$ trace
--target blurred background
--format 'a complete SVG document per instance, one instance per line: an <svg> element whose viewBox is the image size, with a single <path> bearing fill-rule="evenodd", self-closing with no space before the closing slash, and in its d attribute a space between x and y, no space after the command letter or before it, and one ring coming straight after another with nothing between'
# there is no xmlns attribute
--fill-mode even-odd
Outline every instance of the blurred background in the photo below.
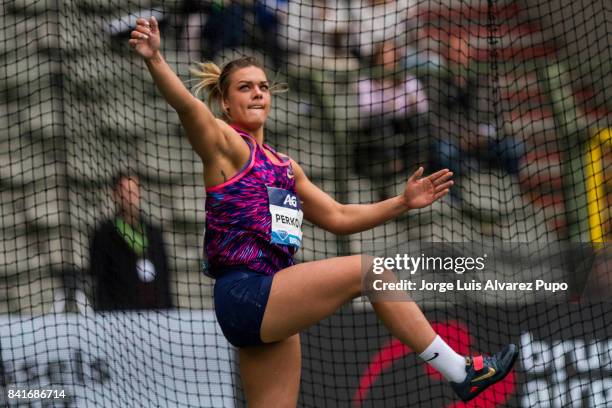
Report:
<svg viewBox="0 0 612 408"><path fill-rule="evenodd" d="M126 41L137 16L155 16L161 22L163 55L188 86L194 85L187 69L198 61L213 60L220 64L241 55L253 55L265 62L270 80L289 84L289 92L275 95L265 135L268 143L299 161L312 181L341 202L372 202L401 193L408 175L422 164L428 173L445 166L456 172L456 186L445 200L364 233L337 237L305 223L303 248L297 258L304 261L361 252L364 241L405 242L410 240L457 242L604 242L610 239L612 79L611 8L603 1L351 0L180 1L130 0L4 0L0 30L0 193L2 240L0 244L0 313L42 314L55 310L84 311L92 296L89 249L95 225L115 212L110 183L119 170L138 174L142 190L141 211L149 222L161 228L169 262L171 303L180 308L211 308L211 281L200 273L205 216L202 165L190 147L176 115L158 93L142 61L131 53Z"/></svg>
<svg viewBox="0 0 612 408"><path fill-rule="evenodd" d="M64 0L3 0L0 21L0 386L37 388L50 384L65 387L71 397L63 406L244 406L232 351L220 332L212 310L212 280L202 275L205 189L202 164L190 146L176 114L161 97L142 61L131 52L127 40L138 16L155 16L161 25L163 55L188 87L195 85L188 68L200 61L214 60L218 65L247 54L263 61L270 81L288 84L289 92L276 94L264 134L268 144L297 160L313 182L342 203L370 203L402 193L407 177L422 164L427 174L445 166L455 173L455 186L445 199L363 233L337 237L306 222L298 262L423 243L465 243L470 256L480 256L485 249L503 265L491 277L518 278L539 264L542 275L570 282L572 291L560 302L512 292L473 293L453 303L424 301L422 306L438 332L458 351L495 350L510 340L520 344L523 358L514 373L471 406L610 406L609 386L611 265L608 244L612 233L612 11L609 2L597 0ZM455 406L449 390L432 371L424 374L408 348L394 341L362 297L302 334L304 365L300 406ZM104 285L110 285L122 305L101 302ZM91 313L114 307L131 312ZM549 251L557 244L564 245L558 253ZM379 360L391 352L394 361Z"/></svg>

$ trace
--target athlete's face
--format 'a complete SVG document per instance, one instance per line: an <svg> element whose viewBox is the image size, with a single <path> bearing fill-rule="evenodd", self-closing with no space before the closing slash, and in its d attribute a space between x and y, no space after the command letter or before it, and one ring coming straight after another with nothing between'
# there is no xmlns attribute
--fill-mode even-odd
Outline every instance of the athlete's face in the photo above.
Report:
<svg viewBox="0 0 612 408"><path fill-rule="evenodd" d="M240 126L246 130L256 130L263 126L269 113L271 100L270 87L269 83L265 74L260 68L252 66L239 69L232 73L230 79L230 85L225 99L223 103L224 108L229 115L232 122Z"/></svg>

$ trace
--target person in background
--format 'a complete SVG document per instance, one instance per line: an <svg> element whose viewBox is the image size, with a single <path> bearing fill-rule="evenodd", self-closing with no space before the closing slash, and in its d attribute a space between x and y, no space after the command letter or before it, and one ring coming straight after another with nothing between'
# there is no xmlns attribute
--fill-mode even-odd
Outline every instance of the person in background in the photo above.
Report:
<svg viewBox="0 0 612 408"><path fill-rule="evenodd" d="M401 48L394 40L388 40L377 44L373 58L373 69L369 78L362 79L359 83L359 98L360 112L365 118L388 114L393 118L404 118L416 114L424 114L429 110L428 100L418 79L403 70L400 64L403 58Z"/></svg>
<svg viewBox="0 0 612 408"><path fill-rule="evenodd" d="M279 26L286 17L287 5L287 0L256 0L250 1L228 0L213 0L208 18L202 29L202 36L204 43L202 55L205 59L213 60L223 49L241 47L246 45L261 50L270 56L275 69L279 68L285 58L279 43Z"/></svg>
<svg viewBox="0 0 612 408"><path fill-rule="evenodd" d="M471 172L486 171L493 168L497 168L508 174L518 177L521 161L525 154L525 147L523 142L512 135L504 134L503 128L498 132L496 124L491 121L481 121L481 123L470 122L466 127L459 127L457 137L441 138L437 140L437 144L433 151L435 165L446 165L457 177L461 177ZM450 194L459 199L458 190Z"/></svg>
<svg viewBox="0 0 612 408"><path fill-rule="evenodd" d="M389 40L393 40L402 44L406 44L406 35L414 27L417 22L418 5L416 1L408 0L358 0L349 2L350 20L352 31L357 37L357 52L362 60L372 56L376 53L376 44Z"/></svg>
<svg viewBox="0 0 612 408"><path fill-rule="evenodd" d="M141 194L139 177L133 174L121 173L114 178L112 185L112 197L116 207L115 215L101 223L95 231L90 248L90 270L94 278L94 300L94 310L161 309L172 308L172 304L169 285L169 274L167 258L160 229L145 221L140 208Z"/></svg>
<svg viewBox="0 0 612 408"><path fill-rule="evenodd" d="M361 134L364 140L358 144L355 165L357 173L370 178L382 177L384 179L405 169L407 162L419 162L419 142L427 139L427 124L426 115L429 109L428 99L420 80L402 69L403 51L394 40L387 40L376 45L371 72L367 78L362 78L358 83L358 97Z"/></svg>
<svg viewBox="0 0 612 408"><path fill-rule="evenodd" d="M518 176L522 160L525 154L525 143L511 134L506 133L504 127L497 123L498 114L495 110L496 98L494 94L495 85L489 75L476 75L477 70L470 68L472 61L472 52L468 39L455 35L450 36L448 60L450 71L449 76L443 79L440 106L443 112L438 116L447 118L446 123L432 124L437 130L431 139L430 152L430 165L435 166L445 166L450 169L458 179L458 188L451 190L450 197L457 203L461 203L461 178L475 172L487 172L491 169L498 169L509 175Z"/></svg>
<svg viewBox="0 0 612 408"><path fill-rule="evenodd" d="M356 40L351 25L349 3L345 0L305 0L297 2L289 2L286 17L279 32L282 43L287 52L289 66L300 67L309 67L332 71L350 71L358 69L359 61L355 55Z"/></svg>

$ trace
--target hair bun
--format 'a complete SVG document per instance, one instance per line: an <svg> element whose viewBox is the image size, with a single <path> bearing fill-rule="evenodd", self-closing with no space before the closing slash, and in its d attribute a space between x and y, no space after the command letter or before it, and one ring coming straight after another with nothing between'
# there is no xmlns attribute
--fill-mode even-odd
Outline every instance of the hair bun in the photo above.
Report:
<svg viewBox="0 0 612 408"><path fill-rule="evenodd" d="M214 62L199 62L197 68L190 68L190 73L200 80L193 90L195 95L198 96L203 91L207 93L209 102L213 99L218 99L221 95L219 84L222 71Z"/></svg>

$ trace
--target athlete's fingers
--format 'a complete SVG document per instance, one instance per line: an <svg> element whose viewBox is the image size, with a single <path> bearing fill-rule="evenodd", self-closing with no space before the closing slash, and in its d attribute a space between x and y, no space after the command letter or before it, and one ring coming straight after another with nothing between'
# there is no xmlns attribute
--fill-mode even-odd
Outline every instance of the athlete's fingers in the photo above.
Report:
<svg viewBox="0 0 612 408"><path fill-rule="evenodd" d="M135 31L138 31L145 34L149 34L151 33L151 29L147 26L143 25L137 25L135 29Z"/></svg>
<svg viewBox="0 0 612 408"><path fill-rule="evenodd" d="M449 189L454 183L452 180L451 181L447 181L446 183L439 185L436 186L434 191L437 193L446 189Z"/></svg>
<svg viewBox="0 0 612 408"><path fill-rule="evenodd" d="M453 175L453 173L449 171L449 172L446 173L434 180L434 184L438 185L445 182L450 179Z"/></svg>
<svg viewBox="0 0 612 408"><path fill-rule="evenodd" d="M428 177L432 182L439 178L440 177L446 174L451 171L448 169L442 169L428 176Z"/></svg>
<svg viewBox="0 0 612 408"><path fill-rule="evenodd" d="M131 32L131 38L133 39L137 39L144 40L148 39L148 37L147 35L135 30Z"/></svg>
<svg viewBox="0 0 612 408"><path fill-rule="evenodd" d="M134 48L138 45L139 41L140 40L134 39L130 39L128 42L131 47Z"/></svg>
<svg viewBox="0 0 612 408"><path fill-rule="evenodd" d="M152 33L157 33L158 29L158 23L155 17L153 15L149 20L150 25Z"/></svg>
<svg viewBox="0 0 612 408"><path fill-rule="evenodd" d="M412 182L418 179L423 174L424 168L421 166L410 176L408 181L411 182Z"/></svg>
<svg viewBox="0 0 612 408"><path fill-rule="evenodd" d="M139 17L138 19L137 17L136 24L139 25L145 25L145 26L149 24L147 20L144 18L143 17Z"/></svg>
<svg viewBox="0 0 612 408"><path fill-rule="evenodd" d="M449 191L450 190L446 189L442 191L435 194L434 198L434 202L435 201L439 199L446 195Z"/></svg>

